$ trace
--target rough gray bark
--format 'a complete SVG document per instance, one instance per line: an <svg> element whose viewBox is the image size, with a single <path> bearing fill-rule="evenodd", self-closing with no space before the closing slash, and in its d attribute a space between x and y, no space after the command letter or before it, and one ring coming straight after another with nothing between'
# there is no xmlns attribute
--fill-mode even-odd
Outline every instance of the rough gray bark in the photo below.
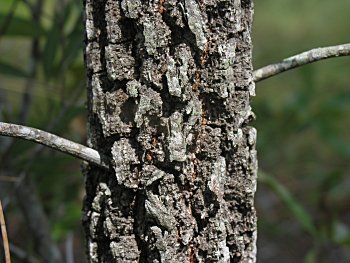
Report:
<svg viewBox="0 0 350 263"><path fill-rule="evenodd" d="M84 169L86 184L86 197L84 205L84 218L89 262L255 262L256 250L256 216L253 204L256 181L257 162L255 149L256 131L247 125L253 116L249 102L250 96L254 95L254 84L252 76L250 31L253 9L251 0L155 0L151 1L131 0L85 0L86 44L85 57L87 66L89 125L89 146L111 159L115 171L107 171L89 164Z"/></svg>

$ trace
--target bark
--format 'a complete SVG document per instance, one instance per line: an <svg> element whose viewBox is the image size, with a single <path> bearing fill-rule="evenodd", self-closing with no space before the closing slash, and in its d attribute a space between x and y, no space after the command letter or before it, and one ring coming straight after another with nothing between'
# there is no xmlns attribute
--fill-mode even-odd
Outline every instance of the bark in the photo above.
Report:
<svg viewBox="0 0 350 263"><path fill-rule="evenodd" d="M256 186L257 161L255 148L256 130L248 125L253 116L249 102L250 96L254 95L251 60L251 25L253 8L251 0L155 0L151 1L131 0L85 0L86 45L85 54L88 84L89 145L112 161L113 171L107 171L92 165L85 166L86 194L84 205L84 225L87 238L87 250L89 262L255 262L256 250L256 215L253 205L253 199Z"/></svg>

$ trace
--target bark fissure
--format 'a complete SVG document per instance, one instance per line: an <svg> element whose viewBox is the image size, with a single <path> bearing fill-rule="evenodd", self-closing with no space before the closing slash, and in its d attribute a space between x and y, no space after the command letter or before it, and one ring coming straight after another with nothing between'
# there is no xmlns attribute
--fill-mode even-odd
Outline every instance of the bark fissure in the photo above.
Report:
<svg viewBox="0 0 350 263"><path fill-rule="evenodd" d="M256 221L253 199L256 175L255 130L247 125L253 115L249 103L249 97L254 95L254 83L252 79L250 30L252 9L250 1L206 0L201 1L189 0L142 1L138 0L85 0L86 24L86 56L89 102L89 145L110 157L114 171L101 171L95 167L85 166L87 195L84 206L84 224L87 237L87 249L90 262L254 262L255 255Z"/></svg>

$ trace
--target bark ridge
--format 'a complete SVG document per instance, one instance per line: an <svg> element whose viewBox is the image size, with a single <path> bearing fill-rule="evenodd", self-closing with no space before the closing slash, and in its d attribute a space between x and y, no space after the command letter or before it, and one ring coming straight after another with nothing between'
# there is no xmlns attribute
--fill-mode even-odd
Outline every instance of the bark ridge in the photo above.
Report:
<svg viewBox="0 0 350 263"><path fill-rule="evenodd" d="M257 130L247 125L254 116L249 103L250 96L254 95L251 60L251 25L253 8L251 0L121 0L85 0L86 49L85 58L87 66L89 125L89 146L111 159L115 171L107 171L91 166L84 167L87 194L84 205L84 224L87 237L87 249L90 262L255 262L256 218L253 201L256 184L257 163L255 146Z"/></svg>

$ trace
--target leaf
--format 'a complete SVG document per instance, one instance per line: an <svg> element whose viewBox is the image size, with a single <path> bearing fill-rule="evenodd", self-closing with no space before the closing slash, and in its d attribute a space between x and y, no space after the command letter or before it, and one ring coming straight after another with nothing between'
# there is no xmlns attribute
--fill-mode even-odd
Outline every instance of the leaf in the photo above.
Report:
<svg viewBox="0 0 350 263"><path fill-rule="evenodd" d="M10 76L15 77L27 78L28 77L28 73L18 68L7 63L3 62L0 61L0 74L6 75Z"/></svg>
<svg viewBox="0 0 350 263"><path fill-rule="evenodd" d="M313 224L311 216L307 212L298 202L286 188L281 184L273 177L267 174L260 171L259 174L258 179L263 183L269 187L280 199L293 214L299 222L305 231L315 238L317 237L317 230Z"/></svg>
<svg viewBox="0 0 350 263"><path fill-rule="evenodd" d="M4 31L4 36L15 37L31 37L29 38L37 37L45 35L45 31L42 26L38 23L29 18L25 18L16 16L13 16L10 21L10 23L6 31L5 33ZM3 23L6 19L7 14L1 13L0 14L0 23Z"/></svg>

